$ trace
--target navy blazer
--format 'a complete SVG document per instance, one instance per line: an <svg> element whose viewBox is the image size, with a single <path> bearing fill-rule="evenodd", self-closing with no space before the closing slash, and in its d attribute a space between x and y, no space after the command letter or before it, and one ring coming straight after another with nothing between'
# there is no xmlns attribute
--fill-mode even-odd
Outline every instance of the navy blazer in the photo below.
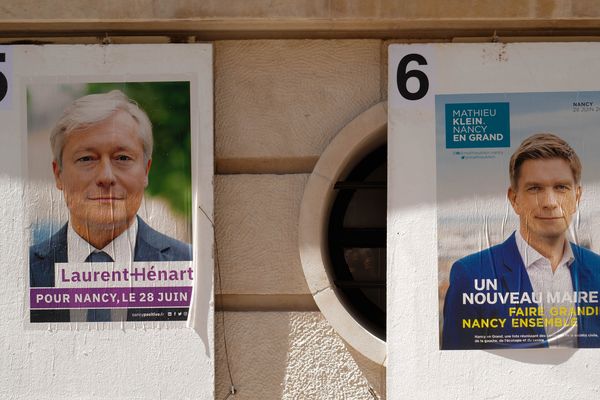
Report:
<svg viewBox="0 0 600 400"><path fill-rule="evenodd" d="M475 349L548 347L544 327L512 327L509 307L536 307L537 303L529 304L472 304L462 304L462 293L480 292L485 293L502 293L515 292L533 294L533 289L527 272L518 250L514 232L505 242L461 259L453 264L450 275L450 285L446 294L443 313L444 317L442 336L442 349ZM586 249L571 243L575 261L570 265L570 270L574 291L583 292L600 291L600 256ZM580 315L577 319L578 332L577 347L600 347L600 316L595 314L590 316ZM484 319L490 318L506 319L504 327L474 328L462 328L463 320ZM539 336L531 342L519 342L513 340L508 343L475 341L477 335L492 338L493 335L505 337L515 335L522 338ZM474 286L475 278L480 282L487 279L496 280L498 290L476 290ZM598 306L599 304L580 303L575 306Z"/></svg>
<svg viewBox="0 0 600 400"><path fill-rule="evenodd" d="M55 279L55 263L68 263L67 238L67 223L62 228L49 239L30 247L29 257L30 269L30 287L54 287ZM134 252L134 261L192 261L192 249L190 245L167 236L153 229L138 216L138 227ZM69 310L31 310L31 322L70 322Z"/></svg>

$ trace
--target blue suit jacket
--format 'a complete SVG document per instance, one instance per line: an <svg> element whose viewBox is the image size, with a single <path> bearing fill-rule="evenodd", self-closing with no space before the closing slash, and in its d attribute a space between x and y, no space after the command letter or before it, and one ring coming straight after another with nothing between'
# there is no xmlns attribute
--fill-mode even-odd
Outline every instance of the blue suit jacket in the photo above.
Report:
<svg viewBox="0 0 600 400"><path fill-rule="evenodd" d="M547 347L544 327L512 327L509 307L536 307L536 304L479 304L462 304L462 293L480 292L487 293L501 293L516 292L520 294L533 292L531 283L517 247L514 232L505 242L461 259L453 264L450 275L450 285L446 295L444 307L444 319L442 335L442 349L477 349L539 347ZM573 289L580 292L600 291L600 256L586 249L571 243L575 260L570 267ZM600 347L600 316L577 316L578 347ZM488 343L475 341L477 335L486 336L490 339L492 335L507 337L507 335L520 335L524 337L540 336L535 342ZM488 328L463 328L462 320L485 319L489 318L507 318L504 327ZM486 279L497 280L497 290L475 290L474 279L481 281ZM576 306L598 306L598 304L587 304L581 303Z"/></svg>
<svg viewBox="0 0 600 400"><path fill-rule="evenodd" d="M30 247L29 257L30 267L30 287L54 287L55 277L54 263L68 262L67 237L67 226L66 224L49 239L45 241ZM167 236L151 228L138 216L138 226L134 256L134 261L190 261L192 257L192 250L190 245ZM69 310L31 310L31 322L70 322Z"/></svg>

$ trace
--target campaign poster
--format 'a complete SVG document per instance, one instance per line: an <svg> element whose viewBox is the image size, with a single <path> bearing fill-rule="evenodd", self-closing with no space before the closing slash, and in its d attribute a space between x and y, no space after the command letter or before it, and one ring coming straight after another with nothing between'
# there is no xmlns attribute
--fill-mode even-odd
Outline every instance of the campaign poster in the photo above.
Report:
<svg viewBox="0 0 600 400"><path fill-rule="evenodd" d="M21 150L18 154L23 182L24 222L23 251L24 315L26 329L70 329L87 326L97 329L122 329L126 327L193 327L207 343L212 325L213 164L212 97L212 59L210 46L78 46L16 47L11 54L19 68L12 68L14 79L10 84L13 111L7 120L6 131L19 134ZM181 59L178 65L156 62L154 53L159 50Z"/></svg>
<svg viewBox="0 0 600 400"><path fill-rule="evenodd" d="M598 309L600 235L598 221L600 112L599 43L467 43L391 44L388 49L388 75L387 352L388 397L477 398L520 398L525 391L555 398L572 396L575 387L579 397L594 397L596 386L582 383L577 371L600 371L596 354L600 332ZM438 384L423 388L423 376ZM491 378L509 375L511 382Z"/></svg>
<svg viewBox="0 0 600 400"><path fill-rule="evenodd" d="M437 222L441 349L544 348L600 347L600 312L598 292L600 288L600 230L595 223L600 216L597 200L600 177L600 161L596 155L600 145L600 92L595 91L463 94L439 95L435 97Z"/></svg>
<svg viewBox="0 0 600 400"><path fill-rule="evenodd" d="M28 197L31 201L28 215L31 232L29 253L30 323L68 322L181 321L187 320L194 276L192 265L192 215L190 81L131 82L101 82L59 83L33 82L27 85Z"/></svg>
<svg viewBox="0 0 600 400"><path fill-rule="evenodd" d="M399 348L433 356L440 350L502 350L540 349L549 354L556 349L600 348L600 240L598 196L600 192L600 162L597 155L600 144L600 85L594 72L600 61L594 55L598 45L587 43L459 44L391 45L389 49L388 162L388 335L391 341L390 360L399 355Z"/></svg>
<svg viewBox="0 0 600 400"><path fill-rule="evenodd" d="M26 360L12 375L26 385L8 385L13 398L21 391L31 398L64 398L69 392L109 398L156 397L157 385L135 385L142 371L146 382L170 382L159 389L163 398L214 398L213 185L214 178L212 44L69 45L0 45L0 161L2 260L3 347L8 358ZM47 385L26 384L49 370L54 382ZM98 370L115 372L108 375L98 374Z"/></svg>

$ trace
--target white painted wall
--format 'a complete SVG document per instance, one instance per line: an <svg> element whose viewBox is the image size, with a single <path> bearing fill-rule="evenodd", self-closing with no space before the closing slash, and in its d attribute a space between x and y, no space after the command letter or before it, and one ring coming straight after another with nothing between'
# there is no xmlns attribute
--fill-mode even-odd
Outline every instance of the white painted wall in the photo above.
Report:
<svg viewBox="0 0 600 400"><path fill-rule="evenodd" d="M195 243L195 260L202 259L196 274L199 284L195 287L194 324L198 333L191 329L160 324L137 324L119 329L100 329L95 326L79 326L75 324L49 325L42 329L30 329L25 323L28 314L26 299L28 284L26 269L29 238L25 209L31 205L24 203L25 171L25 109L24 86L32 75L60 76L64 79L80 80L82 76L115 76L135 78L183 74L200 86L191 92L193 109L202 111L192 115L193 123L209 134L195 145L208 155L195 163L203 173L195 183L207 180L212 186L212 57L210 45L164 45L160 46L33 46L13 47L13 95L12 110L0 110L0 249L0 267L3 278L0 283L0 398L23 399L82 399L212 399L214 390L213 325L212 313L212 229L207 219L198 212L195 239L201 231L205 241ZM208 215L212 217L212 190L207 190L195 199L197 205L202 205Z"/></svg>
<svg viewBox="0 0 600 400"><path fill-rule="evenodd" d="M433 106L406 107L395 98L395 75L400 53L425 52L430 60L429 74L432 94L463 93L546 92L584 90L599 90L600 84L597 73L600 67L600 46L595 43L548 43L544 44L459 44L421 45L390 47L389 96L388 277L388 399L520 399L529 397L555 399L589 399L598 397L600 373L599 349L460 351L440 351L438 337L438 282L436 228L436 185L435 118Z"/></svg>

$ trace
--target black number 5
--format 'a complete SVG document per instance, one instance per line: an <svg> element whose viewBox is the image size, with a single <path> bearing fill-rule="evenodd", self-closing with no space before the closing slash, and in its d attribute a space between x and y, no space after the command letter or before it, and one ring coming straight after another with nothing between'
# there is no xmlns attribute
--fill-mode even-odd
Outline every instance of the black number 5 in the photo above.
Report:
<svg viewBox="0 0 600 400"><path fill-rule="evenodd" d="M407 70L408 64L413 61L420 65L428 65L426 60L421 54L412 53L403 57L399 63L397 71L397 86L400 93L406 100L418 100L422 98L427 94L429 87L429 81L427 76L423 71L415 69ZM410 78L416 78L419 83L418 89L414 92L409 91L407 87L407 83Z"/></svg>
<svg viewBox="0 0 600 400"><path fill-rule="evenodd" d="M8 82L6 77L0 70L0 102L4 99L7 93L8 89ZM5 61L5 53L0 53L0 63L6 62Z"/></svg>

